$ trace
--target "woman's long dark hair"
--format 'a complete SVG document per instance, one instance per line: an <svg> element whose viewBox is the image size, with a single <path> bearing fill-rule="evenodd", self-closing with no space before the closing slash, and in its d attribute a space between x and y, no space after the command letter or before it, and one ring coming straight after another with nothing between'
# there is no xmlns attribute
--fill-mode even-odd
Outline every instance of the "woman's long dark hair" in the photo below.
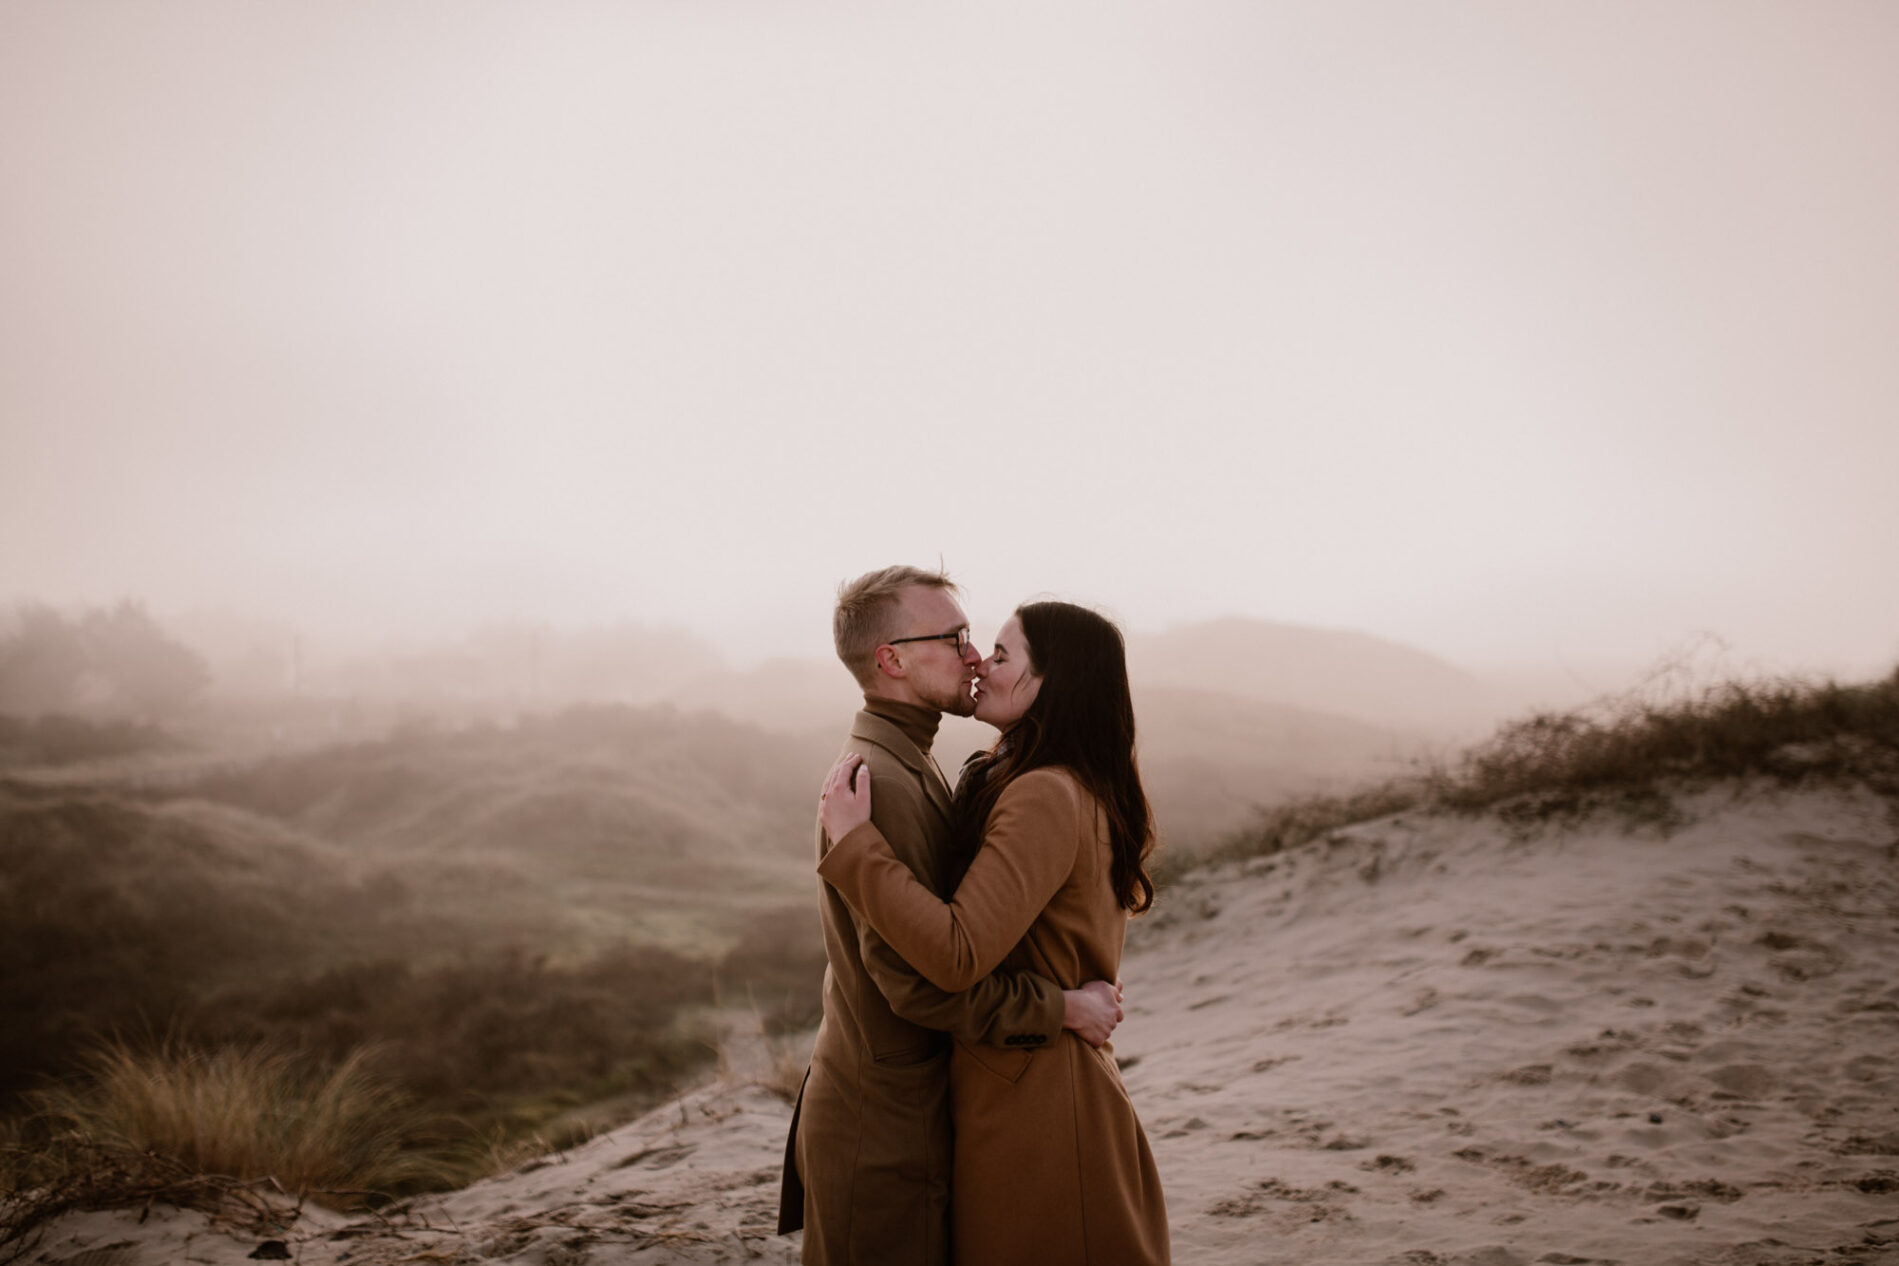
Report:
<svg viewBox="0 0 1899 1266"><path fill-rule="evenodd" d="M1042 677L1036 700L989 752L972 759L957 790L954 851L962 868L979 848L983 828L1001 793L1017 777L1037 768L1059 766L1070 770L1101 806L1109 823L1112 852L1111 882L1118 905L1136 914L1151 908L1156 890L1143 865L1153 845L1152 816L1135 760L1135 727L1122 634L1112 622L1095 612L1069 603L1048 601L1025 604L1016 610L1031 667Z"/></svg>

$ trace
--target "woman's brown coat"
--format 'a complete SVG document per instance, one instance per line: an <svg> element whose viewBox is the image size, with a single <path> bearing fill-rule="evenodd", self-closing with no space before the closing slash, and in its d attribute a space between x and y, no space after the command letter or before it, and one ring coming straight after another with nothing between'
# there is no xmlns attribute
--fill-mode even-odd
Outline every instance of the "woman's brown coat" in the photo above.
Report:
<svg viewBox="0 0 1899 1266"><path fill-rule="evenodd" d="M951 1057L951 1108L956 1133L950 1203L954 1259L971 1266L1151 1265L1170 1261L1165 1205L1155 1164L1108 1045L1098 1049L1068 1032L1039 1050L1001 1050L957 1041ZM1108 829L1097 804L1067 770L1042 768L1020 776L1004 789L984 828L983 843L950 903L939 900L895 857L873 823L857 828L833 845L818 867L823 878L928 980L945 990L963 990L999 966L1044 974L1065 988L1117 977L1128 915L1112 894Z"/></svg>

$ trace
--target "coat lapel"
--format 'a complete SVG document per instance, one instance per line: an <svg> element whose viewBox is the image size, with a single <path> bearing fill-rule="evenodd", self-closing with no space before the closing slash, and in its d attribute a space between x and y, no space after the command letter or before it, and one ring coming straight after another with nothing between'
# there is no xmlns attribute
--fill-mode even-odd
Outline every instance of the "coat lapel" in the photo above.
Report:
<svg viewBox="0 0 1899 1266"><path fill-rule="evenodd" d="M934 761L925 753L894 724L865 710L856 715L851 733L853 739L875 744L885 749L918 775L930 801L946 822L949 818L951 805L949 788Z"/></svg>

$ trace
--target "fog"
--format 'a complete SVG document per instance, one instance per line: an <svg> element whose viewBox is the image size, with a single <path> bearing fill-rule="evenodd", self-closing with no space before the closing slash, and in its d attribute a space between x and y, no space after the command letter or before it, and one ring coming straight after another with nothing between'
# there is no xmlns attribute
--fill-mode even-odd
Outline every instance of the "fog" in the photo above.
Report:
<svg viewBox="0 0 1899 1266"><path fill-rule="evenodd" d="M942 562L966 584L981 638L1016 600L1045 591L1103 606L1143 634L1226 615L1365 632L1483 671L1611 679L1710 632L1742 663L1860 673L1899 657L1898 506L1899 9L1874 4L970 5L929 12L810 4L6 4L0 13L0 598L95 605L131 595L183 627L243 619L314 654L460 639L481 628L689 628L736 664L828 654L828 608L838 580L890 561Z"/></svg>

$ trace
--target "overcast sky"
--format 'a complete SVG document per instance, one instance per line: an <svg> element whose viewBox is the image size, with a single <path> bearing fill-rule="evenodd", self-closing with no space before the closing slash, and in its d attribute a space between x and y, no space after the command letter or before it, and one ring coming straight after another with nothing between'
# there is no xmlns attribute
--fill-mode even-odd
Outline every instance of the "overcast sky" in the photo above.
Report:
<svg viewBox="0 0 1899 1266"><path fill-rule="evenodd" d="M825 653L836 581L889 560L946 561L985 618L1040 590L1104 605L1142 629L1228 613L1377 632L1473 665L1649 658L1704 630L1774 662L1855 670L1899 655L1899 5L1884 3L1131 3L857 6L716 0L483 3L0 3L0 597L79 602L142 595L161 613L210 605L290 620L313 634L446 634L494 619L688 624L739 656Z"/></svg>

